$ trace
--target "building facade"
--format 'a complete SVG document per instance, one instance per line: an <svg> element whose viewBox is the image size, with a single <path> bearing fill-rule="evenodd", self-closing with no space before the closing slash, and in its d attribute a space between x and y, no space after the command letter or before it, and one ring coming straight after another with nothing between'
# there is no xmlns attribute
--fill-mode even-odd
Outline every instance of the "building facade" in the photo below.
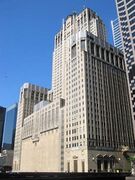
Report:
<svg viewBox="0 0 135 180"><path fill-rule="evenodd" d="M134 130L135 133L135 0L115 0L116 2L118 16L120 28L122 40L124 54L128 78L130 95L132 110L133 114Z"/></svg>
<svg viewBox="0 0 135 180"><path fill-rule="evenodd" d="M63 99L59 99L54 102L48 103L43 101L36 105L34 109L34 111L31 115L24 119L24 123L22 135L22 146L21 161L21 165L20 170L26 172L28 171L33 172L37 171L40 172L60 172L64 170L64 146L63 135L64 113L64 101Z"/></svg>
<svg viewBox="0 0 135 180"><path fill-rule="evenodd" d="M33 111L34 105L43 100L45 100L47 99L47 95L48 89L37 86L29 83L26 83L21 87L19 101L18 106L17 119L16 128L15 141L14 150L13 167L13 171L19 171L20 169L20 162L21 164L20 158L21 154L22 136L22 128L24 124L24 118L25 118L31 114L33 113Z"/></svg>
<svg viewBox="0 0 135 180"><path fill-rule="evenodd" d="M6 109L5 121L4 126L3 136L2 145L2 149L5 150L13 150L14 146L15 131L16 127L17 111L17 105L18 107L17 103L15 104L14 104L11 106L7 108Z"/></svg>
<svg viewBox="0 0 135 180"><path fill-rule="evenodd" d="M95 37L88 20L92 11L86 9L77 16L73 14L67 17L60 32L55 37L55 48L54 53L55 57L53 60L54 67L53 68L53 79L60 80L61 83L56 82L56 86L54 86L54 80L52 86L57 88L56 93L61 93L65 100L65 121L64 125L65 137L65 162L64 166L65 171L85 171L94 170L98 171L103 170L111 171L114 170L115 166L120 168L120 164L116 163L119 155L123 163L127 165L121 151L123 144L129 147L132 152L134 148L133 125L131 115L130 106L124 61L123 55L120 51L106 43L105 34L97 34ZM62 73L55 73L60 64ZM104 32L104 26L101 27L101 32ZM55 89L53 89L54 97L55 99ZM62 85L60 91L58 85ZM122 92L124 96L120 96ZM73 17L76 16L77 20ZM126 113L124 109L127 109ZM124 133L126 129L127 133ZM93 162L93 158L96 160Z"/></svg>
<svg viewBox="0 0 135 180"><path fill-rule="evenodd" d="M5 108L1 106L0 107L0 151L1 153L2 145L3 131L4 127L5 117L6 108Z"/></svg>
<svg viewBox="0 0 135 180"><path fill-rule="evenodd" d="M23 171L50 171L83 172L94 171L98 172L103 171L111 172L117 169L125 171L130 171L130 166L125 154L125 146L127 155L130 156L134 151L134 138L132 117L129 98L126 71L123 55L121 51L106 42L105 27L100 18L94 12L87 8L78 15L76 14L69 15L63 23L61 30L55 35L55 43L53 55L52 89L49 93L53 101L43 107L40 104L34 107L34 111L31 115L25 118L24 125L21 129L23 133L22 138L20 169ZM58 119L62 124L57 125L57 131L54 129L58 114L62 117ZM65 100L65 105L60 106L59 101L60 97ZM58 102L58 113L56 111L57 104ZM54 143L55 145L55 153L54 150ZM52 163L52 158L55 161Z"/></svg>
<svg viewBox="0 0 135 180"><path fill-rule="evenodd" d="M122 146L124 145L128 146L132 153L134 149L134 140L132 119L130 107L130 103L128 93L128 88L123 56L119 50L104 42L87 32L81 32L79 36L73 44L71 39L68 50L70 49L71 55L66 63L66 84L65 88L66 93L65 106L65 147L65 169L72 172L89 171L114 171L115 168L119 168L128 169L128 161L126 162L125 158L122 154ZM117 161L118 157L126 167L122 167Z"/></svg>
<svg viewBox="0 0 135 180"><path fill-rule="evenodd" d="M122 50L123 50L122 42L120 30L119 23L118 19L116 19L112 21L111 22L112 29L113 37L114 46Z"/></svg>

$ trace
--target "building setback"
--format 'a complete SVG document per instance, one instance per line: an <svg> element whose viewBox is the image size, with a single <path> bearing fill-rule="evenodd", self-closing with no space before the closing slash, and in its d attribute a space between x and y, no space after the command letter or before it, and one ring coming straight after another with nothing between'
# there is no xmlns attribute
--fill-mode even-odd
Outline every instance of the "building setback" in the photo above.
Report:
<svg viewBox="0 0 135 180"><path fill-rule="evenodd" d="M53 55L52 89L50 92L51 96L53 95L52 102L43 107L39 106L35 107L35 112L33 113L24 120L24 126L21 130L23 131L21 151L21 157L20 166L22 171L48 171L53 172L54 170L59 171L73 172L104 171L110 172L119 169L126 171L130 171L130 165L126 157L131 155L134 151L134 141L133 126L128 89L126 74L123 55L120 50L114 47L106 42L105 28L101 19L91 10L86 8L79 14L73 13L66 18L60 31L55 35L55 43ZM58 120L64 124L58 126L58 131L54 131L54 123L47 132L48 123L56 122L57 115L60 115L61 109L59 104L59 110L57 114L55 110L56 104L61 98L65 100L65 105L62 106L62 117L65 117ZM36 131L35 138L38 143L33 143L33 136ZM54 154L53 144L51 144L54 140L56 152ZM55 160L54 164L51 163L52 155ZM58 134L60 143L57 144ZM32 122L34 127L32 130ZM37 164L37 166L31 164ZM46 165L48 161L48 167Z"/></svg>
<svg viewBox="0 0 135 180"><path fill-rule="evenodd" d="M133 114L134 132L135 135L135 0L115 0L117 8L118 17L120 28L122 40L124 54L126 66L127 73L128 79L130 96L132 109Z"/></svg>

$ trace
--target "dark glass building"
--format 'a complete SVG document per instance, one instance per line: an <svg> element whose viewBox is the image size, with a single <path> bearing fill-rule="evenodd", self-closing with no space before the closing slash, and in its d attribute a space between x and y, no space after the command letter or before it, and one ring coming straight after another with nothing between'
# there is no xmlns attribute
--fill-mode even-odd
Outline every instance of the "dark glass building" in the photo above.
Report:
<svg viewBox="0 0 135 180"><path fill-rule="evenodd" d="M5 118L5 114L6 108L0 106L0 150L1 152L2 143L3 131Z"/></svg>
<svg viewBox="0 0 135 180"><path fill-rule="evenodd" d="M135 134L135 0L115 0L117 9L119 23L122 40L124 56L125 57L125 61L127 72L129 87L131 103L133 115L134 131L134 136Z"/></svg>
<svg viewBox="0 0 135 180"><path fill-rule="evenodd" d="M2 149L11 150L14 148L14 144L15 132L16 126L17 110L17 104L13 104L13 105L7 108L6 111L5 120L4 127L3 136L2 145Z"/></svg>

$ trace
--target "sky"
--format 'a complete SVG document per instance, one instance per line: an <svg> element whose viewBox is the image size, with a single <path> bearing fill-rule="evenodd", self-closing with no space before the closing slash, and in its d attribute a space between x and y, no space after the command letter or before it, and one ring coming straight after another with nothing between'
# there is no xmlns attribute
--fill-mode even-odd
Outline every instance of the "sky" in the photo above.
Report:
<svg viewBox="0 0 135 180"><path fill-rule="evenodd" d="M106 26L107 30L108 41L113 45L111 25L110 21L117 17L116 9L115 4L115 0L0 0L0 106L7 107L18 101L20 88L25 82L29 82L44 87L51 88L52 68L52 55L53 51L54 39L55 34L59 31L62 25L62 19L68 17L66 16L74 12L80 13L84 6L90 8L96 12L100 16L104 22Z"/></svg>

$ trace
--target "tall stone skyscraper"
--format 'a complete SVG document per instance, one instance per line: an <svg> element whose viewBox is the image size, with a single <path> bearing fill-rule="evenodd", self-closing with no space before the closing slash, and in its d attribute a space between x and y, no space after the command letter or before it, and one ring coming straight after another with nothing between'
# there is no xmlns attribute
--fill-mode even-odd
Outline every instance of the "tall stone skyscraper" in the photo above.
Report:
<svg viewBox="0 0 135 180"><path fill-rule="evenodd" d="M122 40L125 60L127 70L127 74L128 78L130 95L134 121L134 133L135 131L135 0L115 0L116 2L118 16L120 28Z"/></svg>
<svg viewBox="0 0 135 180"><path fill-rule="evenodd" d="M56 34L55 39L55 46L53 54L53 65L52 78L52 82L53 98L54 100L60 97L65 97L65 64L66 60L69 56L69 54L67 51L67 47L69 46L69 42L72 36L73 41L75 41L77 36L83 31L87 31L92 33L94 35L99 38L103 41L106 41L106 33L105 26L99 16L96 15L96 13L89 9L86 9L83 13L77 14L75 13L71 15L67 16L67 18L61 30L60 32ZM74 36L76 33L76 37Z"/></svg>
<svg viewBox="0 0 135 180"><path fill-rule="evenodd" d="M109 45L106 41L105 27L101 19L92 11L87 8L77 15L73 14L68 16L63 24L63 26L59 32L55 37L55 43L53 65L53 79L52 86L54 95L54 99L60 96L65 99L65 121L64 125L65 137L65 162L64 166L66 171L78 171L99 170L110 171L119 165L115 161L119 156L125 165L125 159L122 155L122 149L123 145L127 145L131 151L134 147L133 127L130 108L130 103L129 99L127 82L123 55L119 50ZM97 22L94 25L93 22Z"/></svg>
<svg viewBox="0 0 135 180"><path fill-rule="evenodd" d="M43 100L47 100L47 95L48 89L37 86L29 83L26 83L21 87L19 100L18 107L17 119L16 126L16 130L15 139L14 150L13 167L13 171L19 171L20 169L20 162L21 164L20 157L21 152L22 136L22 130L24 123L24 118L25 118L31 114L33 113L33 111L34 105Z"/></svg>

